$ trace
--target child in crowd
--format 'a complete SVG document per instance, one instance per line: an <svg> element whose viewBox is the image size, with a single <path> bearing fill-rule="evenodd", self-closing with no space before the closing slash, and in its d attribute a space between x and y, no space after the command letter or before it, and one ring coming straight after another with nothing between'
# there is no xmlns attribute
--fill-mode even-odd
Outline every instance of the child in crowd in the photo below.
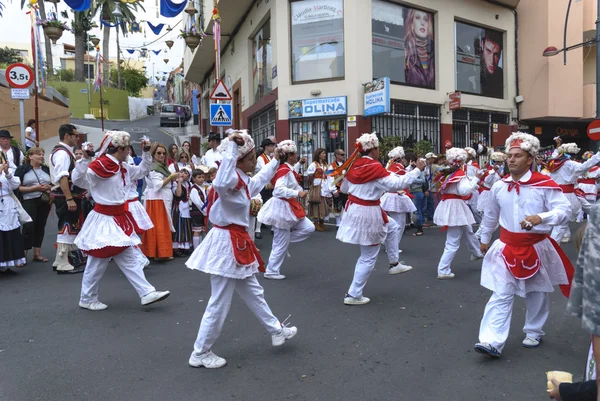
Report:
<svg viewBox="0 0 600 401"><path fill-rule="evenodd" d="M199 169L195 169L192 174L192 179L193 185L191 186L190 197L190 202L191 210L190 214L192 221L193 243L194 250L199 246L206 231L205 222L206 203L207 199L206 193L204 185L205 181L205 172Z"/></svg>
<svg viewBox="0 0 600 401"><path fill-rule="evenodd" d="M175 230L172 236L173 247L175 256L183 256L189 254L192 247L192 225L190 211L189 197L191 188L190 179L190 172L188 167L179 170L179 176L173 184L174 200L172 210L172 219Z"/></svg>

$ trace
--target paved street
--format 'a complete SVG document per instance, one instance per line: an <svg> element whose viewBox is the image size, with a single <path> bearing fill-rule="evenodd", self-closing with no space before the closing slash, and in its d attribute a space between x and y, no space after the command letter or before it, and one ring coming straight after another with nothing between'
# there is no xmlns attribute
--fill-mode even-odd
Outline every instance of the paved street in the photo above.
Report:
<svg viewBox="0 0 600 401"><path fill-rule="evenodd" d="M292 245L282 271L289 278L281 282L259 279L264 286L268 303L281 321L291 314L290 322L300 328L297 336L282 347L273 349L269 335L236 295L222 335L213 350L229 362L222 370L192 369L187 362L210 293L209 276L184 267L184 258L165 263L153 263L145 270L149 281L161 290L168 289L173 293L165 302L142 308L136 293L113 263L100 285L100 300L110 306L106 311L92 312L77 307L82 275L58 276L52 272L51 264L31 263L14 274L0 276L0 401L116 400L140 401L235 400L396 400L429 401L545 400L546 370L567 370L582 378L589 337L580 328L580 321L564 316L566 300L558 291L551 296L552 308L543 345L530 351L521 347L524 301L516 300L511 335L500 360L488 360L473 351L483 310L490 293L479 286L480 262L471 262L464 247L452 265L457 278L448 282L436 280L436 266L443 249L444 235L439 229L428 229L423 237L404 236L402 260L416 268L411 272L396 276L388 276L386 255L381 252L377 267L364 291L373 301L366 306L348 307L341 302L351 280L359 248L337 242L334 231L313 234L306 242ZM134 123L115 124L125 129L148 128L153 140L169 141L151 118ZM53 260L56 217L50 217L42 254ZM267 260L273 236L266 229L262 239L256 243ZM575 260L573 244L565 245L568 255Z"/></svg>

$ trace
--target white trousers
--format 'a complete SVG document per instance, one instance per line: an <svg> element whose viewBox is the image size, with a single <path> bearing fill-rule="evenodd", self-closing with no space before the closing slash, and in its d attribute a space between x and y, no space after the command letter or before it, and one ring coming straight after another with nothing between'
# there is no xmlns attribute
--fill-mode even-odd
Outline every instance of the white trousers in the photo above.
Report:
<svg viewBox="0 0 600 401"><path fill-rule="evenodd" d="M512 312L514 298L514 294L499 294L494 292L486 305L479 332L479 341L483 343L487 343L495 347L501 353L509 334ZM544 292L529 292L525 298L526 309L525 322L523 331L527 337L531 337L537 339L541 338L545 334L542 329L549 315L550 303L549 294Z"/></svg>
<svg viewBox="0 0 600 401"><path fill-rule="evenodd" d="M481 254L479 242L473 232L471 225L467 225L463 226L450 226L447 230L447 236L444 251L438 265L438 274L446 275L451 273L451 264L460 246L461 239L464 235L468 249L471 255L479 257Z"/></svg>
<svg viewBox="0 0 600 401"><path fill-rule="evenodd" d="M371 274L375 267L380 249L380 244L370 246L360 245L361 254L355 266L355 270L353 280L348 291L349 295L356 298L360 298ZM389 264L396 264L398 261L398 245L399 241L398 237L399 231L399 227L394 220L390 219L387 225L387 236L385 242Z"/></svg>
<svg viewBox="0 0 600 401"><path fill-rule="evenodd" d="M571 238L571 234L568 223L564 225L557 225L553 227L551 233L551 237L556 241L560 243L564 238Z"/></svg>
<svg viewBox="0 0 600 401"><path fill-rule="evenodd" d="M136 247L131 247L112 258L119 267L125 276L137 292L140 298L156 290L146 279L143 270L144 264ZM105 273L111 258L97 258L89 255L83 277L80 301L84 303L98 302L98 292L100 281Z"/></svg>
<svg viewBox="0 0 600 401"><path fill-rule="evenodd" d="M475 201L475 204L468 204L469 207L472 212L473 215L476 223L479 224L481 224L483 216L483 213L478 210L477 211L477 206Z"/></svg>
<svg viewBox="0 0 600 401"><path fill-rule="evenodd" d="M306 217L297 222L290 230L286 230L274 227L274 232L272 248L269 258L268 265L266 269L266 274L280 274L280 270L286 255L290 243L300 242L306 239L309 235L315 231L315 225Z"/></svg>
<svg viewBox="0 0 600 401"><path fill-rule="evenodd" d="M211 350L213 345L220 335L225 321L231 306L234 290L236 291L249 308L264 326L271 335L278 334L282 331L282 326L278 319L274 316L264 297L264 290L257 280L255 275L242 280L228 278L216 275L211 275L211 296L203 316L194 346L194 351L198 354Z"/></svg>
<svg viewBox="0 0 600 401"><path fill-rule="evenodd" d="M391 218L395 221L398 226L398 248L400 248L400 244L404 232L407 219L406 216L406 212L386 212L389 216Z"/></svg>

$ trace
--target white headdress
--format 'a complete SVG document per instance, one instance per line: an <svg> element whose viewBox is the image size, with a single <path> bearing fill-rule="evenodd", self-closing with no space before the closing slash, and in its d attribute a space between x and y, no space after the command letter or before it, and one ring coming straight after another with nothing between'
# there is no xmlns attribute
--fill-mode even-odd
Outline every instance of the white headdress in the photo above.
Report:
<svg viewBox="0 0 600 401"><path fill-rule="evenodd" d="M388 154L388 157L393 160L400 159L404 158L405 154L403 147L395 147L395 148L391 150Z"/></svg>
<svg viewBox="0 0 600 401"><path fill-rule="evenodd" d="M453 164L462 163L466 161L467 159L467 153L464 149L460 148L451 148L446 151L446 157L448 162Z"/></svg>
<svg viewBox="0 0 600 401"><path fill-rule="evenodd" d="M477 153L475 149L471 147L465 147L464 150L473 158L475 158L477 155Z"/></svg>
<svg viewBox="0 0 600 401"><path fill-rule="evenodd" d="M425 156L425 159L433 158L437 158L437 155L432 152L428 152Z"/></svg>
<svg viewBox="0 0 600 401"><path fill-rule="evenodd" d="M513 148L519 148L530 154L535 157L539 151L540 147L540 143L538 139L534 136L529 134L520 132L516 132L507 139L505 144L506 152Z"/></svg>
<svg viewBox="0 0 600 401"><path fill-rule="evenodd" d="M560 145L557 149L559 153L564 154L564 153L571 154L575 154L579 153L581 149L578 147L576 143L567 143Z"/></svg>
<svg viewBox="0 0 600 401"><path fill-rule="evenodd" d="M296 153L297 151L297 147L295 142L291 140L285 140L277 144L277 148L287 154L292 153Z"/></svg>
<svg viewBox="0 0 600 401"><path fill-rule="evenodd" d="M361 152L366 152L369 150L379 147L379 141L377 136L375 132L371 133L363 133L357 140L355 145L359 150Z"/></svg>
<svg viewBox="0 0 600 401"><path fill-rule="evenodd" d="M505 153L501 152L493 152L490 157L490 159L496 162L503 162L507 159L507 155Z"/></svg>
<svg viewBox="0 0 600 401"><path fill-rule="evenodd" d="M229 134L237 133L241 134L241 135L244 140L244 145L238 147L238 155L237 159L240 160L251 152L255 147L254 142L252 138L247 132L247 130L232 130ZM225 153L230 141L230 140L227 136L221 143L216 150L221 153Z"/></svg>
<svg viewBox="0 0 600 401"><path fill-rule="evenodd" d="M103 155L107 150L109 146L118 147L126 147L130 145L130 133L123 131L107 131L105 134L100 146L100 148L97 153L99 155Z"/></svg>

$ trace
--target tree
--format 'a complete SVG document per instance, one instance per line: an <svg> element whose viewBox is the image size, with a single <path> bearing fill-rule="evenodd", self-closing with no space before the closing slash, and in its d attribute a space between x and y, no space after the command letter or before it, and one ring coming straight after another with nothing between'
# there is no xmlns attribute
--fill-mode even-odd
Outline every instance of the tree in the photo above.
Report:
<svg viewBox="0 0 600 401"><path fill-rule="evenodd" d="M2 17L2 13L4 9L5 6L4 5L0 0L0 17Z"/></svg>
<svg viewBox="0 0 600 401"><path fill-rule="evenodd" d="M82 82L85 80L85 64L84 59L87 39L86 41L87 32L92 28L91 18L94 16L89 9L82 12L75 12L73 21L72 22L72 26L75 38L75 81Z"/></svg>
<svg viewBox="0 0 600 401"><path fill-rule="evenodd" d="M11 64L21 62L23 60L19 51L18 50L5 47L4 49L0 48L0 64Z"/></svg>
<svg viewBox="0 0 600 401"><path fill-rule="evenodd" d="M148 79L143 72L133 68L129 66L125 66L121 72L123 84L121 89L125 89L131 97L138 97L140 93L147 85ZM110 71L111 79L116 82L117 75L117 71L113 69Z"/></svg>
<svg viewBox="0 0 600 401"><path fill-rule="evenodd" d="M44 32L45 44L46 66L47 75L51 75L54 71L53 63L52 50L52 46L51 41ZM46 18L46 14L44 2L43 0L38 2L39 10L41 18Z"/></svg>

